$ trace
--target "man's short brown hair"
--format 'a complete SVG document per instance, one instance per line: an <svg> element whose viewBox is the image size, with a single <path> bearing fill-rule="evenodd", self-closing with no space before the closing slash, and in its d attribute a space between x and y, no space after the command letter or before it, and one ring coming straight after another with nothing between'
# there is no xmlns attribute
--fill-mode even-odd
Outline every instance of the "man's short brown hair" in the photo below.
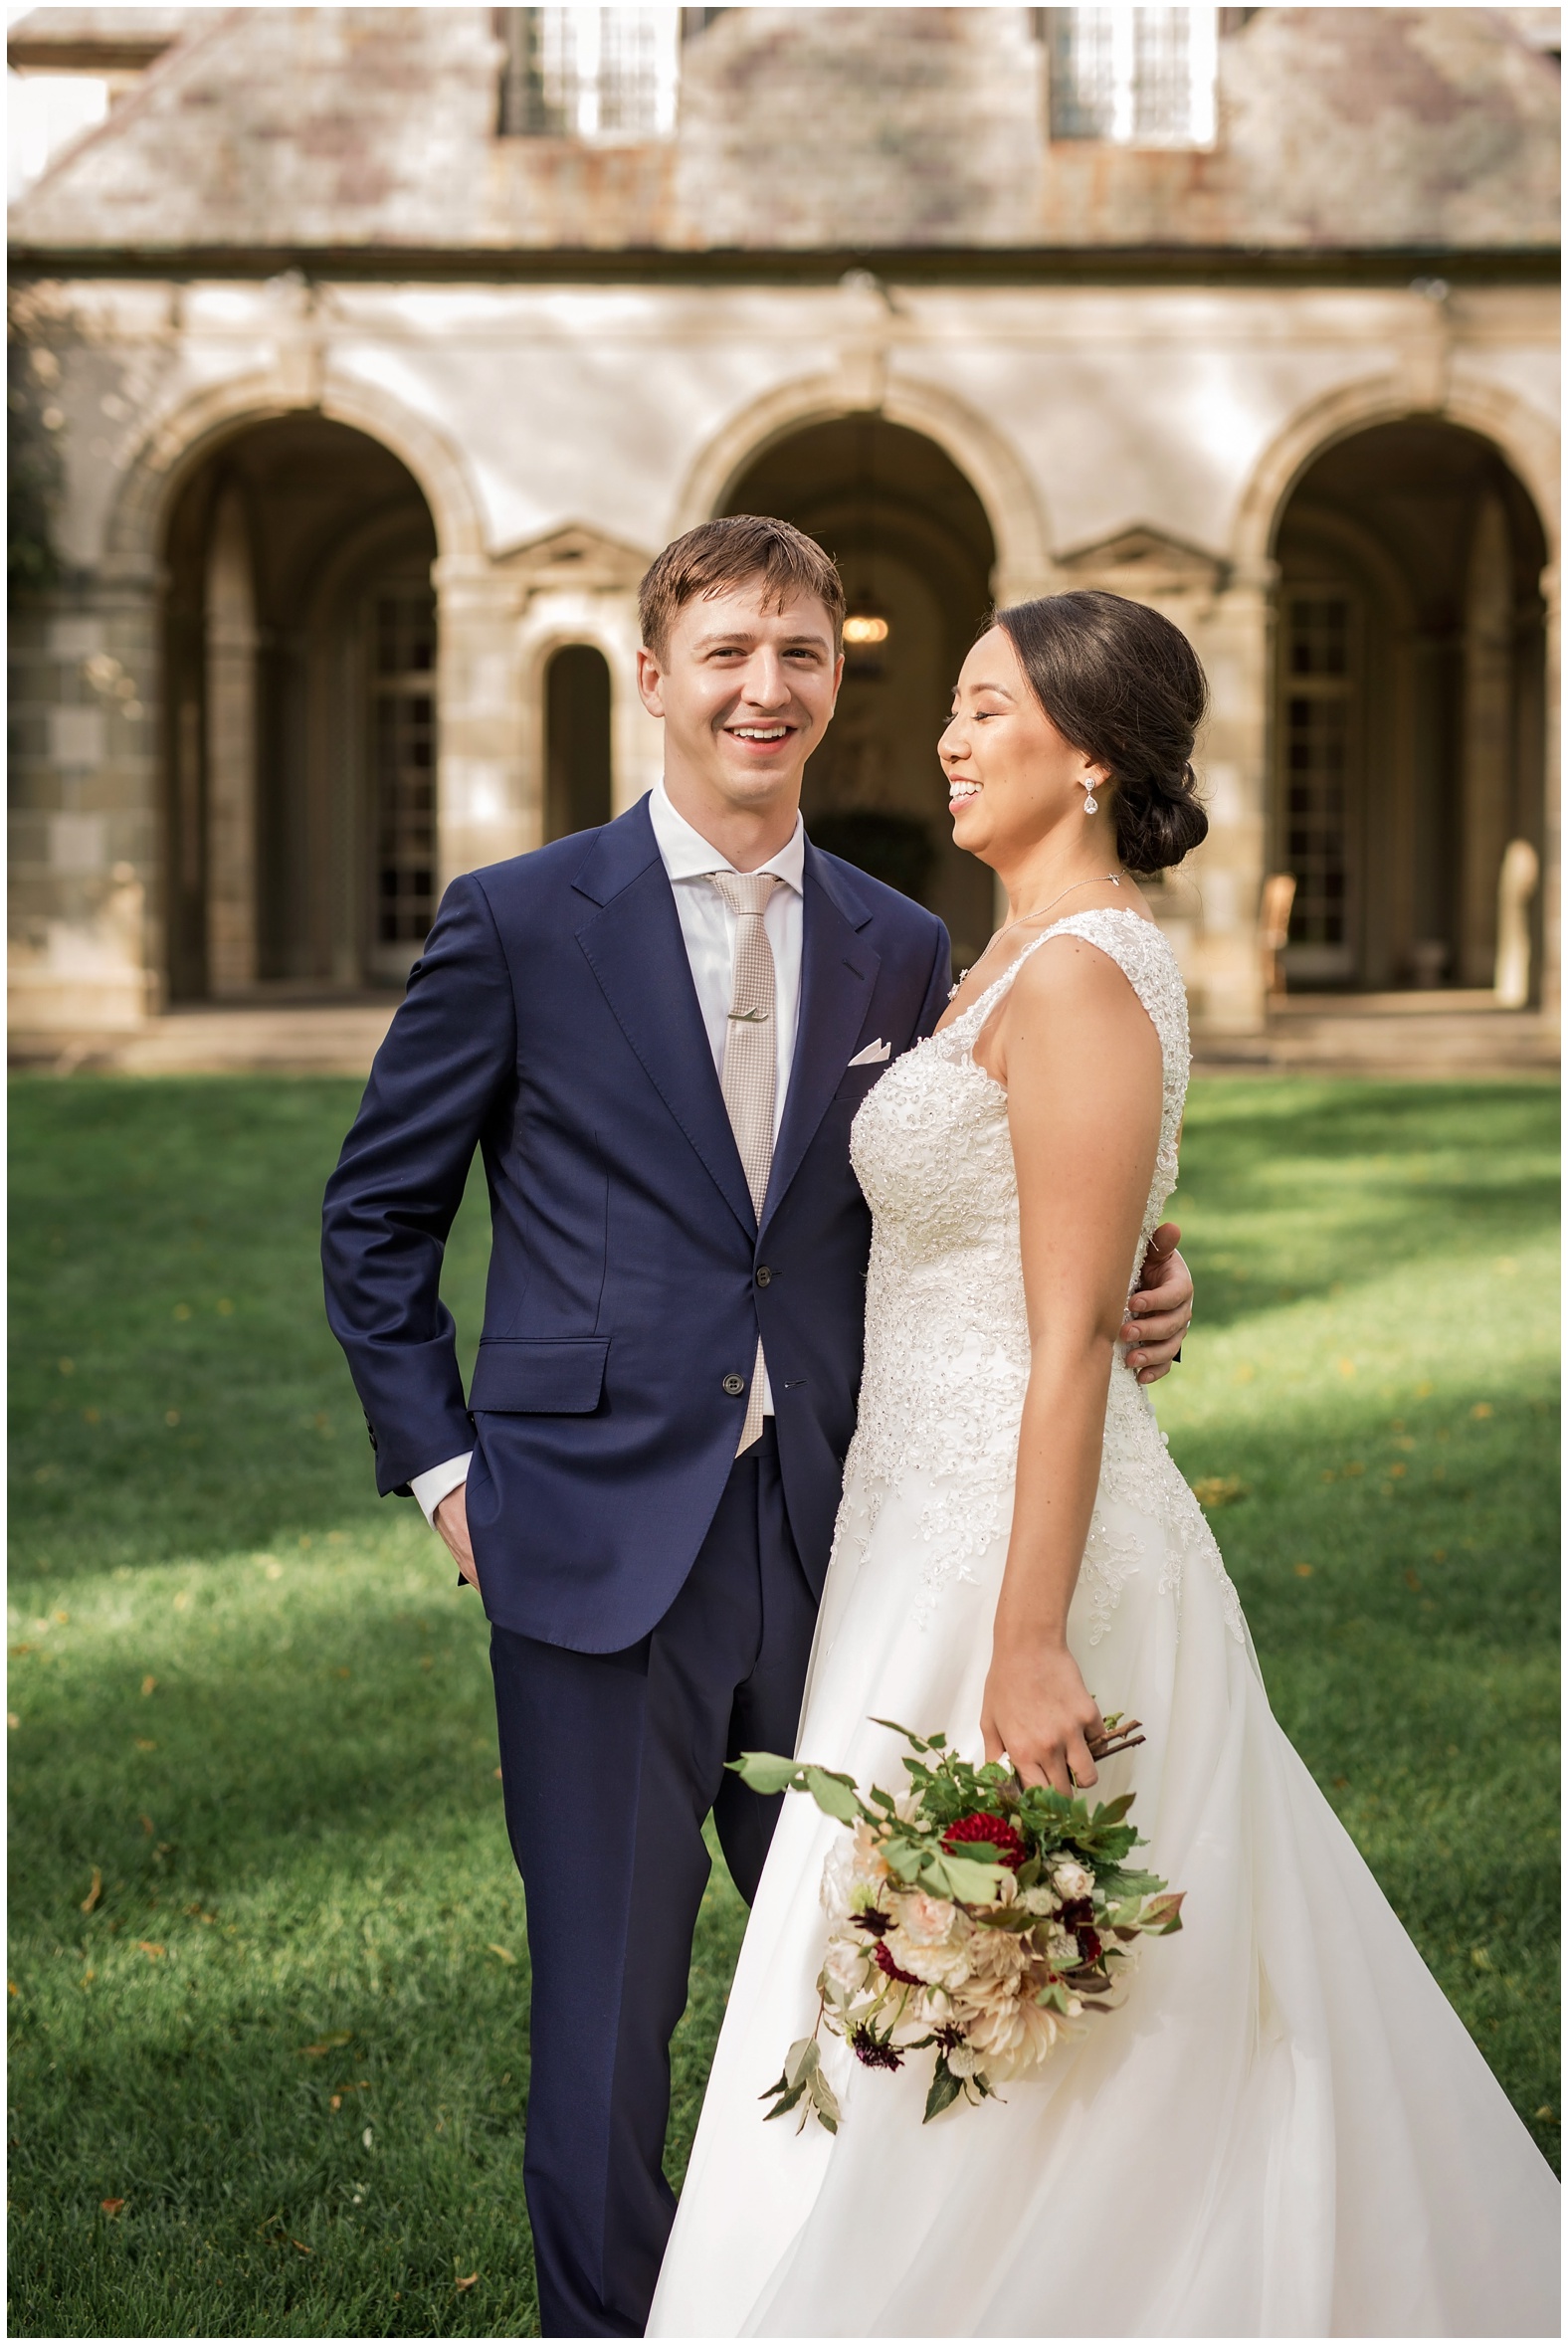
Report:
<svg viewBox="0 0 1568 2345"><path fill-rule="evenodd" d="M670 629L678 612L692 600L712 596L756 578L763 582L765 601L780 609L795 596L808 595L825 606L832 626L836 653L840 647L846 597L837 567L821 546L792 524L776 518L744 514L715 519L687 531L664 549L642 579L639 592L639 614L643 643L662 663L668 655Z"/></svg>

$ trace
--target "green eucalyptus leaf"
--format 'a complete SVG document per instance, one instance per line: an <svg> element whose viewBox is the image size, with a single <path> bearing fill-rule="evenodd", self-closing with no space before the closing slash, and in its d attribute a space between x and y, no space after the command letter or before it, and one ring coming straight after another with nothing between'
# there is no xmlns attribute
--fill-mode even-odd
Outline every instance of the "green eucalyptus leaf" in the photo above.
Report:
<svg viewBox="0 0 1568 2345"><path fill-rule="evenodd" d="M830 2134L837 2134L841 2113L837 2099L825 2076L818 2069L813 2071L809 2081L809 2089L814 2110L819 2120Z"/></svg>
<svg viewBox="0 0 1568 2345"><path fill-rule="evenodd" d="M812 1794L821 1810L843 1823L854 1824L860 1811L853 1778L832 1773L814 1764L807 1764L803 1770L804 1786Z"/></svg>
<svg viewBox="0 0 1568 2345"><path fill-rule="evenodd" d="M807 2089L807 2080L803 2080L775 2100L774 2106L768 2111L765 2121L771 2121L788 2113L794 2109Z"/></svg>
<svg viewBox="0 0 1568 2345"><path fill-rule="evenodd" d="M951 2072L943 2055L938 2052L933 2077L927 2095L922 2123L927 2123L940 2114L958 2098L961 2090L960 2081Z"/></svg>
<svg viewBox="0 0 1568 2345"><path fill-rule="evenodd" d="M792 2045L786 2057L784 2074L787 2085L792 2087L809 2078L817 2067L820 2056L818 2044L814 2038L806 2038Z"/></svg>
<svg viewBox="0 0 1568 2345"><path fill-rule="evenodd" d="M775 1754L760 1752L744 1752L737 1760L727 1763L727 1770L735 1772L748 1787L764 1795L773 1795L794 1787L800 1772L795 1761Z"/></svg>
<svg viewBox="0 0 1568 2345"><path fill-rule="evenodd" d="M924 1881L937 1893L964 1903L993 1904L998 1901L1007 1870L1000 1865L973 1861L947 1854L933 1854L927 1857L922 1870Z"/></svg>

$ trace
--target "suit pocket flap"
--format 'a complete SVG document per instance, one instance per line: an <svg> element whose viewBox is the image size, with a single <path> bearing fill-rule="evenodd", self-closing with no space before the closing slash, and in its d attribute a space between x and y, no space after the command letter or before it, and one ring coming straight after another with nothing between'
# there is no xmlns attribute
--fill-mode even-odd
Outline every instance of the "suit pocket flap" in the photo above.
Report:
<svg viewBox="0 0 1568 2345"><path fill-rule="evenodd" d="M473 1412L586 1414L596 1410L601 1397L610 1338L523 1340L490 1340L481 1342L470 1395L470 1407Z"/></svg>

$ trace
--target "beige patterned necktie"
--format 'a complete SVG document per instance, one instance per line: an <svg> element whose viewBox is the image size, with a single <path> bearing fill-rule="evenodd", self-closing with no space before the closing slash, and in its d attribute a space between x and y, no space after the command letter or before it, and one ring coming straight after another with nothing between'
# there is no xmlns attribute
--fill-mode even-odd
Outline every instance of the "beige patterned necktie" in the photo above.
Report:
<svg viewBox="0 0 1568 2345"><path fill-rule="evenodd" d="M775 966L763 916L778 879L772 873L715 872L707 876L736 918L731 1005L728 1015L721 1080L722 1091L753 1205L759 1221L770 1175L774 1141L777 1075ZM759 1338L736 1456L757 1441L763 1429L763 1353Z"/></svg>

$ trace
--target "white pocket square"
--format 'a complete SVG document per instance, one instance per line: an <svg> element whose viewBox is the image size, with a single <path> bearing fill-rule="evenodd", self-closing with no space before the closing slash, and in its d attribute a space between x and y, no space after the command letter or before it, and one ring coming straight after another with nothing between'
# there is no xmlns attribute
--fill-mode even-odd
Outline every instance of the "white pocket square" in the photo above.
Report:
<svg viewBox="0 0 1568 2345"><path fill-rule="evenodd" d="M889 1057L890 1045L885 1041L881 1040L868 1046L852 1058L848 1063L849 1068L884 1063Z"/></svg>

